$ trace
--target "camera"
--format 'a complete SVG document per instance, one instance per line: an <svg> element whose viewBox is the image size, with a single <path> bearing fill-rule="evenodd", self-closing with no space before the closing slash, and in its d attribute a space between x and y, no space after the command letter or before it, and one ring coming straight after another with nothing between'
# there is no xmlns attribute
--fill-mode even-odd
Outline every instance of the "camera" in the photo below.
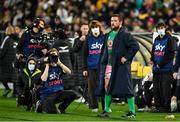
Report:
<svg viewBox="0 0 180 122"><path fill-rule="evenodd" d="M50 64L51 63L57 63L58 61L58 55L53 54L49 54L48 59Z"/></svg>

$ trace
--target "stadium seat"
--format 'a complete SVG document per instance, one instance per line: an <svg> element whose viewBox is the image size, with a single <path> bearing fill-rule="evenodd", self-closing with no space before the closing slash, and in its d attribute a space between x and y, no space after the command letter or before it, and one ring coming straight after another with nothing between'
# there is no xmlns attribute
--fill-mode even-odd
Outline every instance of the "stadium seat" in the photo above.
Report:
<svg viewBox="0 0 180 122"><path fill-rule="evenodd" d="M151 72L152 72L152 68L149 66L144 66L143 71L143 77L144 77Z"/></svg>
<svg viewBox="0 0 180 122"><path fill-rule="evenodd" d="M139 66L137 71L137 75L138 77L142 77L143 78L144 77L152 71L150 70L152 70L150 66Z"/></svg>
<svg viewBox="0 0 180 122"><path fill-rule="evenodd" d="M137 72L138 70L138 66L139 68L140 64L138 61L133 61L131 64L131 72Z"/></svg>

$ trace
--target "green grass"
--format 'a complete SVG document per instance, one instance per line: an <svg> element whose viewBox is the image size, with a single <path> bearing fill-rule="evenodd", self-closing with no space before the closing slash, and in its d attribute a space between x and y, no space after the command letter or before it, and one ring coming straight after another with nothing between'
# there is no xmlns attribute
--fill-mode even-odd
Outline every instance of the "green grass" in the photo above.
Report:
<svg viewBox="0 0 180 122"><path fill-rule="evenodd" d="M80 103L72 103L68 108L66 111L67 114L62 114L64 115L58 114L47 114L43 113L43 114L32 112L34 111L29 112L25 111L25 109L21 106L22 107L17 107L15 98L6 98L0 97L0 121L125 121L130 119L128 119L122 118L121 115L124 115L127 111L127 106L123 106L113 103L111 108L112 108L113 113L112 111L111 116L110 118L103 119L105 118L100 118L96 117L98 113L93 113L87 108L89 107L83 104L80 104L80 107L79 104ZM137 115L135 119L132 120L137 121L173 121L171 120L164 119L164 118L166 114L164 113L144 113L136 112ZM176 118L172 120L174 121L180 121L180 117L179 113L177 113L175 114ZM2 91L1 89L0 96L2 96Z"/></svg>

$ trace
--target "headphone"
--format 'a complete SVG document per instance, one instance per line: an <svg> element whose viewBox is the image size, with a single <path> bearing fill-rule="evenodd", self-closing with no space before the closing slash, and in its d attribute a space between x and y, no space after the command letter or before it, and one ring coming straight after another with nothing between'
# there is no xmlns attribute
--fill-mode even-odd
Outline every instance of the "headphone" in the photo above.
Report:
<svg viewBox="0 0 180 122"><path fill-rule="evenodd" d="M45 22L44 21L43 19L38 17L39 18L36 18L33 22L33 27L38 27L40 22L41 21Z"/></svg>

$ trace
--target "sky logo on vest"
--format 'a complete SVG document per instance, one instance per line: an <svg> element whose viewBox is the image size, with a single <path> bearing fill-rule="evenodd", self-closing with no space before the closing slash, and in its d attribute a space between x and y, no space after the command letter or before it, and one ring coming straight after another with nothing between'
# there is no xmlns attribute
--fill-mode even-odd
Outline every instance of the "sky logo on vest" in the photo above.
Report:
<svg viewBox="0 0 180 122"><path fill-rule="evenodd" d="M91 49L102 49L103 44L101 44L97 42L96 43L91 45Z"/></svg>
<svg viewBox="0 0 180 122"><path fill-rule="evenodd" d="M165 47L165 45L164 45L159 44L155 46L155 50L163 51L163 50Z"/></svg>

